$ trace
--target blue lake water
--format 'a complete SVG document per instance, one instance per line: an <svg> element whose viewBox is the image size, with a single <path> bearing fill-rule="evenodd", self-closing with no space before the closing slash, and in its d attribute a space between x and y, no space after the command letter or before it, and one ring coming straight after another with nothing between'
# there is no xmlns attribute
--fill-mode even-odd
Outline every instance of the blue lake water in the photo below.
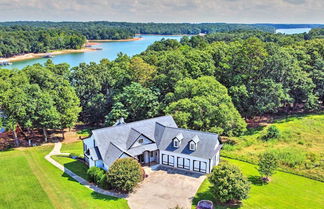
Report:
<svg viewBox="0 0 324 209"><path fill-rule="evenodd" d="M183 36L174 36L152 35L141 35L142 40L122 42L107 42L101 43L97 46L92 47L99 47L104 49L102 50L92 51L88 52L80 53L67 54L57 55L53 58L51 58L55 64L62 63L68 63L71 67L76 66L80 63L85 62L85 63L94 62L99 62L101 59L106 58L112 60L116 58L118 53L121 52L131 56L138 54L146 50L147 47L153 43L162 39L162 38L169 39L173 39L180 40ZM27 60L23 61L15 62L10 66L5 66L5 68L10 69L16 68L20 69L28 65L31 65L37 63L44 63L48 59L42 58Z"/></svg>
<svg viewBox="0 0 324 209"><path fill-rule="evenodd" d="M297 34L301 33L308 32L312 29L310 28L293 28L289 29L278 29L277 28L276 33L291 34Z"/></svg>

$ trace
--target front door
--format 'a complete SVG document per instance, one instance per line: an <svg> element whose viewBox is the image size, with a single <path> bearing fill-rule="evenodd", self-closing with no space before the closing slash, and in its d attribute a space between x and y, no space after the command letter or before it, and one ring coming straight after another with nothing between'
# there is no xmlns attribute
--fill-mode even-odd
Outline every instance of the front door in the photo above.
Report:
<svg viewBox="0 0 324 209"><path fill-rule="evenodd" d="M144 154L140 154L142 155L138 155L138 160L140 163L144 163Z"/></svg>

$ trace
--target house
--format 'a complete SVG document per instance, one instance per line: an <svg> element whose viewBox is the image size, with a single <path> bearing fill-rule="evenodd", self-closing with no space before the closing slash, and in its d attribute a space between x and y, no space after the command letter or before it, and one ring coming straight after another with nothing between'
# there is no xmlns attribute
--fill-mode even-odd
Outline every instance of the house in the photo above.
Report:
<svg viewBox="0 0 324 209"><path fill-rule="evenodd" d="M136 159L142 164L160 164L177 168L204 173L209 173L213 167L219 163L220 151L222 145L217 134L206 132L185 129L179 128L171 116L160 117L133 122L129 123L125 123L121 118L114 126L93 130L91 137L83 140L84 154L86 162L88 162L89 167L96 166L108 170L112 163L119 158L131 157Z"/></svg>

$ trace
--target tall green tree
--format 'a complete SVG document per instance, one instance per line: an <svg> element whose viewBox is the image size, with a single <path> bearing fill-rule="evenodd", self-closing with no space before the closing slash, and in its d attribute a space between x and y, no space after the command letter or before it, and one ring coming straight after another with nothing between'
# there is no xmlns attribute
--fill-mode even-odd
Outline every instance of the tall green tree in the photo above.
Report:
<svg viewBox="0 0 324 209"><path fill-rule="evenodd" d="M158 93L148 88L143 87L138 83L133 82L128 86L124 87L122 91L114 96L113 100L114 104L110 113L106 117L106 124L112 124L118 119L122 117L129 121L135 121L153 117L157 115L159 110Z"/></svg>
<svg viewBox="0 0 324 209"><path fill-rule="evenodd" d="M172 102L165 108L165 113L173 115L180 127L214 132L230 136L242 134L246 128L246 124L234 106L226 88L218 82L215 78L206 76L195 79L188 78L180 81L176 84L174 93L170 93L167 97Z"/></svg>

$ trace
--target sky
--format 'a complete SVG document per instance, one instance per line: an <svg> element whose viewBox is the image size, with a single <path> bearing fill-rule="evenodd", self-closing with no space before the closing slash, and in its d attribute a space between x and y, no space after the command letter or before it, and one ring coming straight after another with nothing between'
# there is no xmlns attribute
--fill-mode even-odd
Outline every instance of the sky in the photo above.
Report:
<svg viewBox="0 0 324 209"><path fill-rule="evenodd" d="M189 22L193 23L204 22L250 23L324 23L324 0L0 0L0 21L6 21L29 20L34 21L38 20L55 21L93 21L97 20L114 21L141 22Z"/></svg>

